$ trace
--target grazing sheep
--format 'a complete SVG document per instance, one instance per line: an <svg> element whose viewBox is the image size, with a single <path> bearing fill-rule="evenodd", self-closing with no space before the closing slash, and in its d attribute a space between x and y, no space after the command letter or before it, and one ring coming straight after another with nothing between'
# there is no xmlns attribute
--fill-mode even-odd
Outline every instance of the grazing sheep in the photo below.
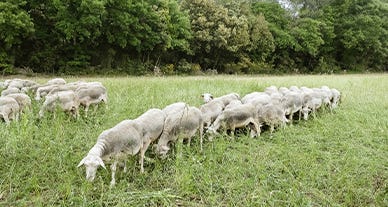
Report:
<svg viewBox="0 0 388 207"><path fill-rule="evenodd" d="M332 90L331 88L332 96L331 105L331 109L333 109L337 107L339 103L341 98L341 94L337 89L333 88Z"/></svg>
<svg viewBox="0 0 388 207"><path fill-rule="evenodd" d="M200 110L202 114L204 123L205 126L208 127L212 124L217 117L221 114L225 107L222 101L216 100L214 100L207 103L206 103L200 107Z"/></svg>
<svg viewBox="0 0 388 207"><path fill-rule="evenodd" d="M292 123L293 115L294 113L299 112L299 121L301 118L303 103L303 97L301 93L290 90L290 91L283 96L281 100L281 102L285 111L285 115L288 115L289 117L290 122Z"/></svg>
<svg viewBox="0 0 388 207"><path fill-rule="evenodd" d="M39 116L41 119L44 115L45 111L48 111L53 112L58 104L63 111L68 112L72 114L74 118L78 118L79 114L79 107L80 103L78 97L75 93L74 91L61 91L47 96L46 95L46 99L43 104L39 112Z"/></svg>
<svg viewBox="0 0 388 207"><path fill-rule="evenodd" d="M6 87L11 88L17 88L21 90L24 88L27 88L32 87L38 85L36 82L30 80L18 79L13 79L8 82L8 86Z"/></svg>
<svg viewBox="0 0 388 207"><path fill-rule="evenodd" d="M159 140L156 150L158 154L162 155L166 155L169 150L168 143L170 142L174 142L179 139L183 142L183 139L188 139L188 145L190 145L191 139L197 131L199 131L200 139L200 146L202 152L203 128L203 123L202 114L200 110L195 107L191 107L186 104L181 102L169 105L162 110L166 114L166 118L164 126L163 132Z"/></svg>
<svg viewBox="0 0 388 207"><path fill-rule="evenodd" d="M206 93L201 95L204 100L204 103L207 103L211 101L221 101L223 103L224 107L229 104L229 102L233 101L234 100L240 100L240 95L236 93L231 93L226 95L220 96L222 97L213 98L213 97L210 93Z"/></svg>
<svg viewBox="0 0 388 207"><path fill-rule="evenodd" d="M240 100L234 100L230 102L224 109L225 110L229 109L233 109L234 107L238 107L243 104L242 103Z"/></svg>
<svg viewBox="0 0 388 207"><path fill-rule="evenodd" d="M70 91L68 90L74 91L78 88L82 86L82 85L86 83L87 82L80 81L76 81L78 82L74 82L68 83L64 85L56 85L50 90L48 94L52 94L60 91Z"/></svg>
<svg viewBox="0 0 388 207"><path fill-rule="evenodd" d="M19 116L19 111L20 111L18 102L14 99L15 98L4 96L6 97L0 97L0 117L3 118L7 125L10 124L10 120L18 120Z"/></svg>
<svg viewBox="0 0 388 207"><path fill-rule="evenodd" d="M158 139L162 132L164 127L165 116L164 112L159 109L150 109L138 118L133 120L125 120L121 122L114 127L110 129L103 131L98 138L97 142L85 157L81 161L78 165L78 167L85 165L86 169L86 179L90 181L94 180L97 168L101 165L105 170L106 168L103 160L113 158L114 162L111 166L112 175L111 186L115 185L115 175L118 163L126 159L127 155L136 155L140 150L140 157L141 173L145 172L143 166L145 153L151 143L157 139ZM124 171L126 171L126 167L125 165Z"/></svg>
<svg viewBox="0 0 388 207"><path fill-rule="evenodd" d="M1 92L1 96L6 96L10 94L20 93L21 92L19 88L8 88L6 89Z"/></svg>
<svg viewBox="0 0 388 207"><path fill-rule="evenodd" d="M251 137L260 136L260 127L258 123L258 114L255 106L249 103L245 104L237 105L232 108L224 110L217 118L209 129L210 133L217 133L217 130L222 126L226 129L231 129L233 136L236 128L243 128L250 124L253 124L254 128L251 133Z"/></svg>
<svg viewBox="0 0 388 207"><path fill-rule="evenodd" d="M62 78L56 78L52 79L46 82L48 83L45 84L50 85L65 85L66 83L66 81Z"/></svg>
<svg viewBox="0 0 388 207"><path fill-rule="evenodd" d="M31 99L28 95L21 93L17 93L13 94L10 94L6 96L9 97L13 98L18 102L19 106L20 113L23 112L25 112L26 109L31 109Z"/></svg>
<svg viewBox="0 0 388 207"><path fill-rule="evenodd" d="M304 92L303 95L303 104L302 111L304 119L305 120L307 120L310 112L314 114L321 106L323 102L322 103L322 98L321 94L314 91L310 92ZM310 90L306 90L304 91L308 91Z"/></svg>
<svg viewBox="0 0 388 207"><path fill-rule="evenodd" d="M284 126L288 121L285 115L285 111L283 109L280 105L270 103L265 105L260 108L259 109L258 115L259 125L261 126L265 124L266 125L270 126L270 133L272 134L274 130L277 126Z"/></svg>
<svg viewBox="0 0 388 207"><path fill-rule="evenodd" d="M87 116L88 110L90 105L95 105L95 111L97 108L99 103L104 102L105 104L108 102L107 91L105 87L101 84L88 84L84 85L80 86L82 87L77 88L75 92L79 99L81 105L85 107L85 116Z"/></svg>
<svg viewBox="0 0 388 207"><path fill-rule="evenodd" d="M40 86L36 88L36 91L35 100L38 101L47 96L50 92L52 90L57 87L59 86L57 85L42 85L44 86Z"/></svg>
<svg viewBox="0 0 388 207"><path fill-rule="evenodd" d="M266 104L271 102L271 97L267 93L261 92L253 92L251 93L246 95L241 99L242 103L246 104L244 103Z"/></svg>

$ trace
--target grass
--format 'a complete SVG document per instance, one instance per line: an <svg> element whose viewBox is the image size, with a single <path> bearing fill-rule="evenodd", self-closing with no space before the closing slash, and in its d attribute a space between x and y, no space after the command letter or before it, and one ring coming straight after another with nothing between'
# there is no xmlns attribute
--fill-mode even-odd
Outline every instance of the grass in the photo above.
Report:
<svg viewBox="0 0 388 207"><path fill-rule="evenodd" d="M64 114L60 113L55 117L48 115L43 120L37 121L38 103L34 103L32 112L25 114L19 122L12 122L10 126L0 123L0 206L388 206L388 74L371 74L363 75L291 76L267 76L158 77L83 78L69 77L68 81L80 80L101 81L109 89L109 108L101 108L87 118L73 119ZM140 174L138 156L128 158L130 169L125 175L120 169L117 175L117 185L113 188L109 188L110 170L99 168L95 182L90 183L85 180L85 169L76 167L79 162L87 153L103 130L110 128L125 119L133 119L152 107L161 108L174 102L183 101L194 106L201 105L200 94L204 92L210 92L216 96L234 92L244 95L253 91L260 91L269 85L318 87L324 85L336 88L343 93L342 105L332 113L322 110L316 117L276 131L271 137L267 130L259 138L253 139L243 134L232 139L226 136L218 136L211 142L205 140L203 153L199 151L199 141L195 139L191 147L178 145L173 148L167 159L160 159L149 149L145 163L145 174ZM35 80L42 83L48 79L36 78Z"/></svg>

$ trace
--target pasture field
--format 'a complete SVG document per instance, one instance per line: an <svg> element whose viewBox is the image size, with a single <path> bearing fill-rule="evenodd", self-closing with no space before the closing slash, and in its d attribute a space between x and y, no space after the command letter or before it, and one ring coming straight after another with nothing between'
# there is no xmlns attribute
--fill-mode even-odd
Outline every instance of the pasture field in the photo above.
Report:
<svg viewBox="0 0 388 207"><path fill-rule="evenodd" d="M86 118L75 120L63 113L56 116L49 115L41 120L37 120L39 104L35 102L32 112L26 113L19 122L12 122L9 127L0 122L0 206L388 206L388 74L367 74L360 75L288 76L222 76L200 77L146 77L88 78L66 77L67 82L80 80L101 81L108 89L109 103L107 108L101 107ZM261 91L269 85L318 87L325 85L343 92L342 103L334 112L320 111L317 116L306 121L300 121L277 130L272 136L265 130L260 137L253 139L242 133L233 139L226 135L217 136L212 142L204 139L204 151L200 152L198 139L193 140L191 147L179 144L174 146L166 159L158 158L151 149L146 152L145 174L140 174L138 156L128 157L130 171L124 174L121 169L116 176L117 183L114 188L109 188L110 176L109 163L106 170L99 168L94 183L85 181L85 169L77 165L95 143L98 135L104 130L113 127L122 120L135 118L150 108L161 108L180 100L197 107L201 105L200 93L209 92L218 96L237 91L241 96L254 91ZM48 78L27 78L43 84Z"/></svg>

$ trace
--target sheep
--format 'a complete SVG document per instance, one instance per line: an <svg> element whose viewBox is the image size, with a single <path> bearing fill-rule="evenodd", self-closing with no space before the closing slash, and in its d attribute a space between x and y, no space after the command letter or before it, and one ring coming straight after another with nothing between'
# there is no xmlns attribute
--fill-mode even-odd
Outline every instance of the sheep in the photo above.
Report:
<svg viewBox="0 0 388 207"><path fill-rule="evenodd" d="M260 136L260 127L258 123L258 113L255 106L249 103L243 104L234 106L233 108L225 109L217 118L209 129L209 132L213 133L217 133L217 131L221 126L232 131L233 136L236 128L241 128L245 127L250 124L253 124L254 128L251 133L251 137Z"/></svg>
<svg viewBox="0 0 388 207"><path fill-rule="evenodd" d="M190 146L191 139L197 131L199 131L200 141L200 147L202 152L203 128L204 124L201 111L197 108L188 106L187 104L182 102L178 102L167 106L162 110L166 114L166 118L164 126L163 132L158 142L156 150L158 154L164 156L171 149L167 146L169 142L174 142L179 139L183 142L183 139L188 139L188 145Z"/></svg>
<svg viewBox="0 0 388 207"><path fill-rule="evenodd" d="M303 95L303 104L302 111L304 119L305 120L309 119L308 118L309 113L311 112L314 114L321 106L323 102L322 103L322 98L321 94L314 91L306 90L303 91L310 91L308 92L304 92Z"/></svg>
<svg viewBox="0 0 388 207"><path fill-rule="evenodd" d="M101 84L88 84L86 85L82 85L81 87L77 88L75 92L79 99L81 105L85 107L85 117L87 117L89 106L93 104L95 105L95 109L96 111L98 105L100 102L104 102L105 104L108 102L107 91L105 87Z"/></svg>
<svg viewBox="0 0 388 207"><path fill-rule="evenodd" d="M234 100L230 102L224 109L225 110L230 109L234 109L232 108L237 107L243 104L242 103L240 100Z"/></svg>
<svg viewBox="0 0 388 207"><path fill-rule="evenodd" d="M14 87L12 88L17 88L21 90L24 88L27 88L32 87L38 85L36 82L30 80L18 79L13 79L8 82L8 86L7 87L9 88Z"/></svg>
<svg viewBox="0 0 388 207"><path fill-rule="evenodd" d="M270 86L266 88L265 88L264 92L268 94L269 95L273 94L274 93L278 93L279 92L277 87L275 86Z"/></svg>
<svg viewBox="0 0 388 207"><path fill-rule="evenodd" d="M257 103L266 104L271 102L271 97L267 93L261 92L253 92L251 93L246 95L241 99L242 103L254 103L259 104Z"/></svg>
<svg viewBox="0 0 388 207"><path fill-rule="evenodd" d="M19 111L20 111L18 102L14 99L15 98L4 96L6 97L0 97L0 117L2 117L8 126L10 124L10 120L18 120L19 118Z"/></svg>
<svg viewBox="0 0 388 207"><path fill-rule="evenodd" d="M31 109L31 99L28 95L21 93L17 93L13 94L10 94L6 96L9 97L13 98L18 102L19 106L19 112L25 112L27 108L28 109Z"/></svg>
<svg viewBox="0 0 388 207"><path fill-rule="evenodd" d="M48 95L50 91L59 86L57 85L42 85L44 86L40 86L36 88L36 91L35 100L38 101L47 96L47 93Z"/></svg>
<svg viewBox="0 0 388 207"><path fill-rule="evenodd" d="M209 93L203 93L205 94L201 94L201 98L203 98L204 103L207 103L211 101L212 99L213 101L213 95Z"/></svg>
<svg viewBox="0 0 388 207"><path fill-rule="evenodd" d="M10 94L19 93L21 92L19 88L14 88L10 87L12 88L8 88L4 90L1 92L1 96L6 96Z"/></svg>
<svg viewBox="0 0 388 207"><path fill-rule="evenodd" d="M232 93L215 98L209 93L205 93L201 95L204 100L204 103L207 103L211 101L221 101L223 103L224 107L229 104L229 102L233 101L234 100L240 100L240 95L236 93Z"/></svg>
<svg viewBox="0 0 388 207"><path fill-rule="evenodd" d="M142 115L133 120L124 120L112 128L104 131L100 134L95 145L91 148L89 152L80 162L77 167L85 165L86 169L86 179L89 181L93 181L95 177L97 168L101 166L106 169L104 161L112 158L115 160L111 166L112 175L111 186L114 186L116 182L115 177L117 164L121 161L126 159L127 155L136 155L140 150L140 157L141 173L145 172L143 166L145 153L151 143L160 137L164 127L165 117L165 113L159 109L150 109ZM126 165L124 168L124 172L126 172Z"/></svg>
<svg viewBox="0 0 388 207"><path fill-rule="evenodd" d="M82 81L78 81L76 82L68 83L64 85L56 85L50 90L48 94L52 94L60 91L66 91L70 90L74 91L78 88L82 86L84 86L82 85L87 83Z"/></svg>
<svg viewBox="0 0 388 207"><path fill-rule="evenodd" d="M222 101L218 100L214 100L207 103L206 103L200 107L200 110L202 114L204 123L205 126L208 127L212 124L217 117L221 114L225 107Z"/></svg>
<svg viewBox="0 0 388 207"><path fill-rule="evenodd" d="M332 90L331 88L332 96L331 105L331 109L333 109L337 107L339 103L341 98L341 94L337 89L333 88Z"/></svg>
<svg viewBox="0 0 388 207"><path fill-rule="evenodd" d="M43 118L45 111L54 111L58 103L62 110L66 112L70 112L73 116L74 118L78 118L79 114L79 107L80 103L78 97L75 93L74 91L61 91L54 94L48 95L42 106L39 112L39 118Z"/></svg>
<svg viewBox="0 0 388 207"><path fill-rule="evenodd" d="M270 126L270 133L272 134L276 126L284 126L289 120L288 121L285 115L285 112L281 106L276 104L274 104L270 103L263 106L258 109L258 115L259 125L261 126L265 124L269 126Z"/></svg>
<svg viewBox="0 0 388 207"><path fill-rule="evenodd" d="M50 85L65 85L66 83L66 81L62 78L56 78L52 79L46 82L48 83L45 84Z"/></svg>
<svg viewBox="0 0 388 207"><path fill-rule="evenodd" d="M290 90L290 91L283 96L281 100L281 102L285 111L285 114L290 116L289 117L290 122L292 125L293 114L297 112L299 112L299 121L301 118L303 103L303 97L301 93Z"/></svg>

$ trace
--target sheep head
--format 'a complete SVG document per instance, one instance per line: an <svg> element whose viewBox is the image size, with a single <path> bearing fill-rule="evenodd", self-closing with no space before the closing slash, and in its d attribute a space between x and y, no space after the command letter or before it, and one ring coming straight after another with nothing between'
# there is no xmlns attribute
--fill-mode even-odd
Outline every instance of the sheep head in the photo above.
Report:
<svg viewBox="0 0 388 207"><path fill-rule="evenodd" d="M83 165L85 165L86 171L86 179L89 181L93 181L95 177L97 169L100 165L105 169L106 169L105 165L103 161L99 156L91 155L86 155L88 156L84 157L78 165L77 167L79 167Z"/></svg>
<svg viewBox="0 0 388 207"><path fill-rule="evenodd" d="M203 97L204 103L207 103L211 101L212 99L213 101L213 97L212 94L208 93L205 93L201 95L202 99Z"/></svg>
<svg viewBox="0 0 388 207"><path fill-rule="evenodd" d="M166 155L167 153L170 149L168 146L164 145L158 145L156 148L157 153L162 156Z"/></svg>

